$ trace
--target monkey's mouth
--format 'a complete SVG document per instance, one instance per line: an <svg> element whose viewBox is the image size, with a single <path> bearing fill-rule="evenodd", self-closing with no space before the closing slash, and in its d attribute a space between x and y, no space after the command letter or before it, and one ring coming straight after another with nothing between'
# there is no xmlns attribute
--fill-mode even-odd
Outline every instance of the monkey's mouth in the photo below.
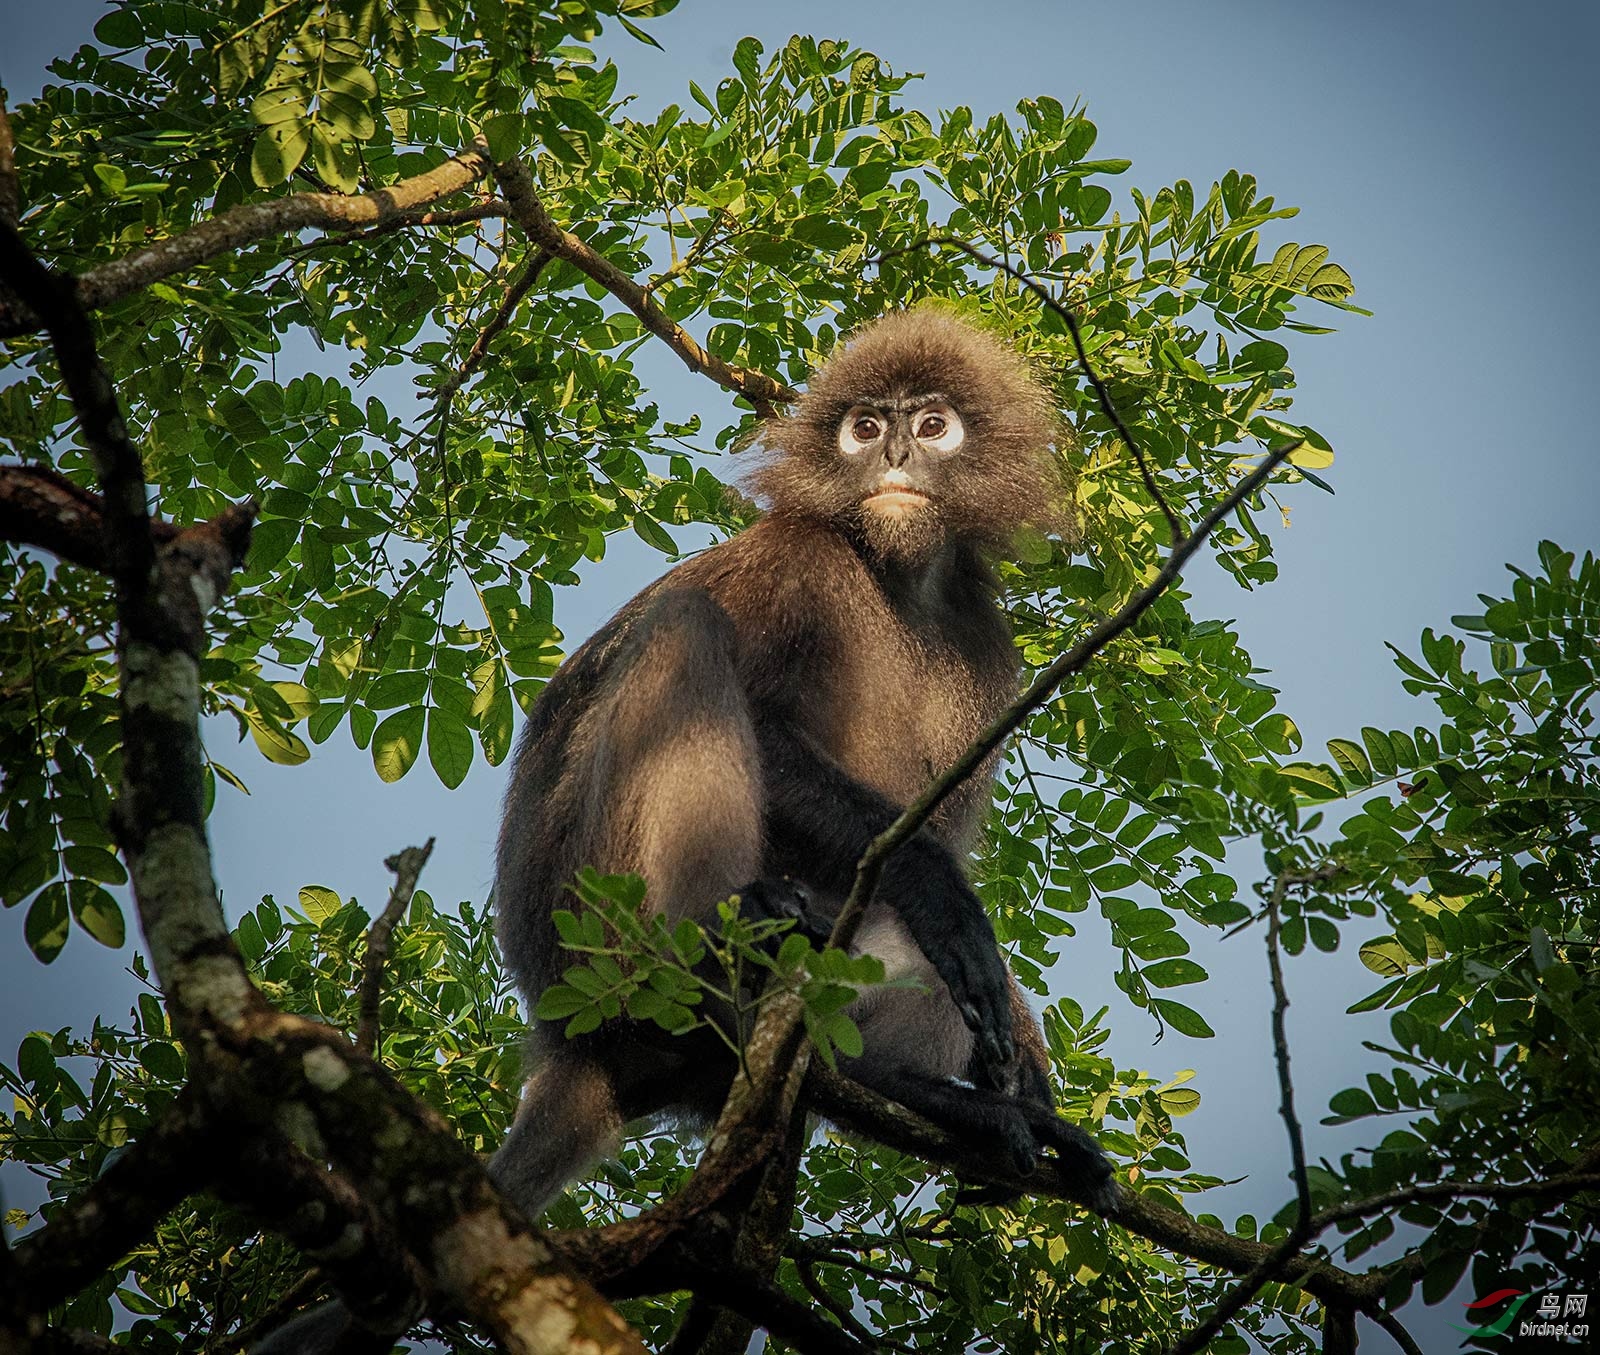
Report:
<svg viewBox="0 0 1600 1355"><path fill-rule="evenodd" d="M890 516L901 516L926 507L930 502L929 496L917 490L899 487L884 487L867 496L863 502L865 507Z"/></svg>

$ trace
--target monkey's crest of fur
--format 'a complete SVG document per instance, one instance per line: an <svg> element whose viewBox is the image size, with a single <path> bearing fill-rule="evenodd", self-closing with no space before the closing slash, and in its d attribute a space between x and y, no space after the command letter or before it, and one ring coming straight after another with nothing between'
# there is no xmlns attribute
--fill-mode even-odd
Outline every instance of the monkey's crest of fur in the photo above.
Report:
<svg viewBox="0 0 1600 1355"><path fill-rule="evenodd" d="M1022 525L1062 531L1070 519L1060 505L1066 488L1050 447L1061 437L1061 423L1049 395L1019 355L987 333L941 309L924 307L886 315L847 337L819 369L791 414L770 421L761 439L771 458L751 477L754 489L769 498L775 516L814 519L855 527L884 553L921 553L947 542L964 541L988 554L1006 549ZM838 424L855 405L935 394L952 404L965 423L966 439L959 452L929 471L930 504L915 529L900 540L889 539L862 513L859 470L848 464L837 443Z"/></svg>

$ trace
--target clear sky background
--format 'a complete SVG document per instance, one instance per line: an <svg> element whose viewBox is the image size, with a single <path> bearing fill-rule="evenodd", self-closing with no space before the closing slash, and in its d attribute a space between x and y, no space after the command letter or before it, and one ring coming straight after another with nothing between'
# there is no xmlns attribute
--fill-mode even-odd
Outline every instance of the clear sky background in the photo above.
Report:
<svg viewBox="0 0 1600 1355"><path fill-rule="evenodd" d="M989 5L689 0L650 27L664 54L619 37L603 41L642 117L686 98L688 79L713 89L740 35L754 33L772 50L796 29L852 41L925 78L903 97L923 109L970 105L979 119L1041 93L1084 104L1101 131L1095 153L1134 161L1122 183L1151 191L1182 176L1203 188L1231 167L1256 174L1262 191L1302 210L1271 240L1327 243L1374 318L1306 313L1339 333L1290 340L1299 385L1293 413L1333 441L1335 498L1303 486L1292 495L1293 528L1275 532L1280 581L1247 595L1208 562L1191 568L1194 614L1231 618L1305 736L1307 756L1365 724L1405 728L1434 716L1402 691L1382 642L1415 649L1416 634L1506 586L1505 561L1531 566L1542 537L1581 551L1596 546L1600 491L1594 428L1596 269L1599 10L1585 0L1510 6L1476 0L1319 3L993 0ZM433 834L439 844L424 881L440 902L486 895L504 771L478 764L462 789L450 794L422 767L388 787L341 732L299 769L270 768L216 725L217 756L246 775L253 797L224 794L211 824L220 880L232 915L267 892L291 902L300 884L321 882L374 906L385 889L384 855ZM1115 1058L1165 1077L1192 1066L1204 1103L1183 1125L1198 1168L1243 1181L1205 1202L1218 1214L1269 1214L1291 1194L1271 1061L1266 970L1259 937L1198 938L1195 954L1216 980L1191 995L1218 1032L1214 1041L1163 1040L1111 983L1113 950L1089 915L1054 976L1055 992L1113 1008ZM1338 955L1310 952L1288 966L1297 1093L1313 1159L1374 1142L1389 1126L1319 1127L1327 1099L1365 1066L1360 1040L1384 1037L1383 1017L1343 1018L1343 1008L1374 985L1353 954L1364 933L1352 926ZM122 1015L132 999L126 961L78 932L53 966L42 970L22 946L20 914L0 918L0 1047L8 1056L24 1032ZM86 40L103 7L85 0L0 0L0 76L13 106L38 92L49 60ZM665 563L630 535L558 601L557 619L573 646ZM727 397L662 351L638 359L667 415L726 413ZM1455 1349L1464 1291L1437 1309L1404 1314L1427 1351ZM37 1193L9 1172L8 1203L24 1203ZM1256 878L1258 853L1233 855L1242 882ZM1390 1339L1368 1324L1362 1340L1382 1351Z"/></svg>

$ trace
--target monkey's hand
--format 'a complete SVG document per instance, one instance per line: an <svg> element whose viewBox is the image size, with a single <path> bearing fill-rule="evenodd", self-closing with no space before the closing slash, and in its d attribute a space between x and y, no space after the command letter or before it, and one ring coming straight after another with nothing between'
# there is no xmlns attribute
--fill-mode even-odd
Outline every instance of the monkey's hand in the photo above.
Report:
<svg viewBox="0 0 1600 1355"><path fill-rule="evenodd" d="M977 1071L984 1085L998 1091L1011 1091L1017 1086L1016 1051L1013 1035L1009 977L988 916L953 857L931 837L919 836L903 846L887 864L877 897L894 910L940 977L978 1045Z"/></svg>
<svg viewBox="0 0 1600 1355"><path fill-rule="evenodd" d="M753 920L794 921L796 930L819 948L825 944L831 932L832 921L818 912L811 892L802 884L787 876L760 877L737 891L742 915ZM786 932L774 939L771 949L776 950Z"/></svg>

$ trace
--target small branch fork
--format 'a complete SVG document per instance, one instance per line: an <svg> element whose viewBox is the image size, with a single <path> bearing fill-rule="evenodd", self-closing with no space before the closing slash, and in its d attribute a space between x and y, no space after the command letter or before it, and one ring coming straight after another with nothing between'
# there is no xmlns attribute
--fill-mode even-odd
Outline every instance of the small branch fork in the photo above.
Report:
<svg viewBox="0 0 1600 1355"><path fill-rule="evenodd" d="M359 1014L355 1045L365 1055L375 1055L378 1040L383 971L388 958L392 932L412 899L419 878L431 855L435 841L431 836L421 848L409 847L386 859L385 865L397 877L385 908L369 926L360 995Z"/></svg>

